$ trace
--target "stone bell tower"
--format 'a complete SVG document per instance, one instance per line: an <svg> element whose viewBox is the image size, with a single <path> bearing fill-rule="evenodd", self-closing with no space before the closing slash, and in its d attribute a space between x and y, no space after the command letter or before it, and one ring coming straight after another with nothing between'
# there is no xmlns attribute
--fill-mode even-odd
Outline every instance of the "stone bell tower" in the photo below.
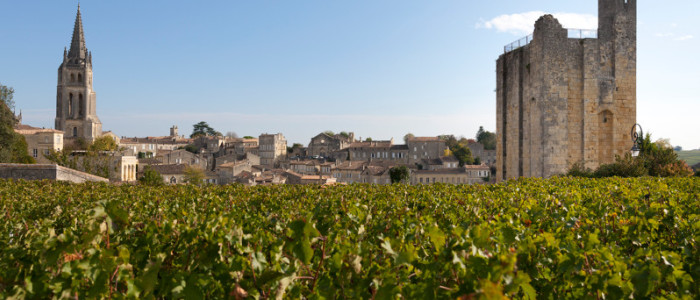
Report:
<svg viewBox="0 0 700 300"><path fill-rule="evenodd" d="M58 70L57 99L55 128L64 132L65 139L71 139L82 138L89 142L102 135L102 125L96 114L96 95L92 88L93 78L91 53L86 48L80 9L79 5L75 21L70 50L64 49L63 60Z"/></svg>

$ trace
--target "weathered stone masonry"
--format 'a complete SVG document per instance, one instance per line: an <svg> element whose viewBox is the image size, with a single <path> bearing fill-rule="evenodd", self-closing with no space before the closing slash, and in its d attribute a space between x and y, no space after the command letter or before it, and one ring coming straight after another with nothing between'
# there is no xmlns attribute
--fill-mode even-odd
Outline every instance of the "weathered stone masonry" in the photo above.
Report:
<svg viewBox="0 0 700 300"><path fill-rule="evenodd" d="M582 162L589 168L614 161L615 155L622 155L632 147L628 132L636 121L636 0L599 0L599 25L596 38L569 38L568 32L552 15L545 15L536 22L531 43L501 55L497 62L497 178L501 180L522 177L548 177L565 172L573 163Z"/></svg>

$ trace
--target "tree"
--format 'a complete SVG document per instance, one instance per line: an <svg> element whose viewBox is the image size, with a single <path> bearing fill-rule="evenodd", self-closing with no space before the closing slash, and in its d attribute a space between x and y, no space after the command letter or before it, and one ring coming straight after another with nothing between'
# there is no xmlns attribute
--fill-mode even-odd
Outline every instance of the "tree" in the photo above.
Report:
<svg viewBox="0 0 700 300"><path fill-rule="evenodd" d="M480 126L476 136L477 142L481 143L483 145L485 150L495 150L496 148L496 134L491 132L487 131L484 130L483 126Z"/></svg>
<svg viewBox="0 0 700 300"><path fill-rule="evenodd" d="M350 136L348 132L342 131L338 134L344 137L345 138L349 138L349 136Z"/></svg>
<svg viewBox="0 0 700 300"><path fill-rule="evenodd" d="M144 170L143 176L138 179L140 183L140 184L144 185L153 186L161 186L165 184L165 183L160 173L154 170L149 166L146 166Z"/></svg>
<svg viewBox="0 0 700 300"><path fill-rule="evenodd" d="M403 166L397 166L390 169L389 172L390 177L392 184L395 183L409 183L410 177L410 173L409 169L405 166L401 165Z"/></svg>
<svg viewBox="0 0 700 300"><path fill-rule="evenodd" d="M35 163L34 158L29 155L26 141L23 135L19 134L14 131L15 122L14 114L3 99L0 103L0 163L17 163L28 164Z"/></svg>
<svg viewBox="0 0 700 300"><path fill-rule="evenodd" d="M236 133L232 131L228 131L226 134L226 137L230 138L235 139L239 138L237 134Z"/></svg>
<svg viewBox="0 0 700 300"><path fill-rule="evenodd" d="M323 132L325 134L329 136L334 136L335 134L334 132L330 130L327 130Z"/></svg>
<svg viewBox="0 0 700 300"><path fill-rule="evenodd" d="M114 139L108 136L104 136L97 138L86 148L90 151L96 152L107 151L117 151L119 147Z"/></svg>
<svg viewBox="0 0 700 300"><path fill-rule="evenodd" d="M405 143L407 144L409 140L415 137L415 135L411 133L407 133L403 138L404 142Z"/></svg>
<svg viewBox="0 0 700 300"><path fill-rule="evenodd" d="M190 184L200 185L202 184L205 177L204 170L198 167L194 166L187 166L184 171L184 181Z"/></svg>
<svg viewBox="0 0 700 300"><path fill-rule="evenodd" d="M371 137L367 137L365 140L365 142L372 142L372 138Z"/></svg>
<svg viewBox="0 0 700 300"><path fill-rule="evenodd" d="M453 155L458 159L460 168L465 165L469 165L474 163L471 153L471 151L468 146L469 141L464 137L460 137L459 141L454 135L440 135L439 138L444 141L450 152L445 152L445 154L451 153Z"/></svg>
<svg viewBox="0 0 700 300"><path fill-rule="evenodd" d="M459 162L459 166L462 167L465 165L470 165L474 163L473 158L472 158L470 149L465 145L460 143L459 143L450 150L454 153L452 154L457 158Z"/></svg>
<svg viewBox="0 0 700 300"><path fill-rule="evenodd" d="M247 139L255 139L255 137L251 136L245 136L242 138Z"/></svg>
<svg viewBox="0 0 700 300"><path fill-rule="evenodd" d="M0 100L6 104L10 111L14 111L15 107L15 103L13 99L14 89L10 87L5 86L0 83Z"/></svg>
<svg viewBox="0 0 700 300"><path fill-rule="evenodd" d="M193 138L201 136L221 136L223 135L219 132L210 127L205 121L202 121L198 123L193 125L193 131L191 135L190 134L190 138Z"/></svg>

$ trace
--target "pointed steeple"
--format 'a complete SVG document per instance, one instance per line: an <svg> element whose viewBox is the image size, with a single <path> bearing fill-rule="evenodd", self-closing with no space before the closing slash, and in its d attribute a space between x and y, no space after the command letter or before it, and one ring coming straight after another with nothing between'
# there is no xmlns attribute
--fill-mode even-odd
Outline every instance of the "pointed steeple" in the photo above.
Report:
<svg viewBox="0 0 700 300"><path fill-rule="evenodd" d="M74 26L74 28L70 50L68 54L68 58L73 59L77 58L84 59L86 58L86 48L81 16L80 10L80 6L78 3L78 8Z"/></svg>

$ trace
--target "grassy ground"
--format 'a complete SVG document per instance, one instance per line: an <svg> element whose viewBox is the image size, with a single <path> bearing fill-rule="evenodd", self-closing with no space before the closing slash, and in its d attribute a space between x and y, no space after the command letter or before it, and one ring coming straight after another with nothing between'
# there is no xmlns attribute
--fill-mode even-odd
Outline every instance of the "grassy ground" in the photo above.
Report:
<svg viewBox="0 0 700 300"><path fill-rule="evenodd" d="M688 165L692 166L698 163L700 163L700 150L692 150L688 151L678 151L676 152L678 155L680 159L685 160L688 164Z"/></svg>

